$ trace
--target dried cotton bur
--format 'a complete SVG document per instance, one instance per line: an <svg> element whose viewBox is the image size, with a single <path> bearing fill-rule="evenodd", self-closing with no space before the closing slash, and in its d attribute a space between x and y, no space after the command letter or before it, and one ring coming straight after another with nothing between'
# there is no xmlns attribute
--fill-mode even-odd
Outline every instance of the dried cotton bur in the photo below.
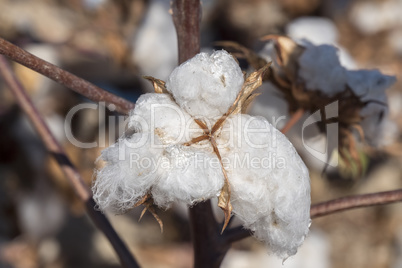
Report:
<svg viewBox="0 0 402 268"><path fill-rule="evenodd" d="M327 118L325 114L328 105L337 101L338 109L338 117L330 119L339 122L339 156L348 169L352 169L352 163L357 169L357 177L363 173L363 165L359 150L359 141L366 142L372 146L381 145L383 131L382 126L387 123L385 119L388 112L387 98L385 92L395 81L395 77L382 74L377 70L348 70L340 64L337 48L331 45L314 45L305 40L300 44L285 36L269 35L261 39L265 41L270 41L258 54L234 42L219 42L218 45L222 46L233 52L237 57L246 59L253 68L258 69L265 65L271 58L273 62L271 71L266 73L263 80L271 82L282 94L289 106L290 115L301 110L306 112L313 113L319 110L322 114L322 118ZM317 122L321 131L325 132L325 125L329 122Z"/></svg>
<svg viewBox="0 0 402 268"><path fill-rule="evenodd" d="M169 208L173 202L182 202L190 206L213 197L218 197L218 203L225 215L225 228L232 214L237 215L244 223L244 227L252 231L255 236L266 244L270 250L282 258L294 255L308 233L310 222L310 186L308 170L287 138L262 117L254 117L241 113L255 96L253 91L262 84L262 78L270 66L264 66L246 78L234 58L222 49L211 54L201 53L176 68L169 77L166 83L155 78L147 77L154 84L156 93L145 94L140 97L130 115L128 129L125 136L112 146L104 150L100 158L105 162L105 166L97 172L97 178L93 186L94 197L100 209L112 208L119 211L125 211L140 204L155 205L161 208Z"/></svg>

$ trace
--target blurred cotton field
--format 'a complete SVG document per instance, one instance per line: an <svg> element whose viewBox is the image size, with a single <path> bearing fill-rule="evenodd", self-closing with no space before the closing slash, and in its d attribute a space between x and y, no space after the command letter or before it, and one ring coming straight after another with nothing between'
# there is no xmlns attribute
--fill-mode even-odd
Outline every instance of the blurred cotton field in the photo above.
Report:
<svg viewBox="0 0 402 268"><path fill-rule="evenodd" d="M278 42L259 39L266 35L287 36L297 45L306 48L297 61L297 78L306 82L306 88L312 90L319 88L331 98L348 87L359 96L359 110L354 112L362 117L363 140L358 129L351 132L357 154L352 156L339 155L338 150L343 144L335 134L345 134L330 129L330 121L324 121L315 110L307 111L286 134L308 167L311 181L311 202L315 203L349 195L392 190L402 187L401 115L402 111L402 21L400 16L401 0L251 0L202 1L201 50L211 52L222 48L218 41L234 41L267 61L273 61L279 77L283 79L286 67L278 62ZM141 94L153 92L153 86L141 76L151 76L166 81L177 64L177 42L168 0L82 0L66 1L44 0L0 0L0 36L38 56L135 103ZM119 267L118 259L107 241L85 215L84 209L57 165L49 155L35 132L0 78L0 267L20 268L51 267ZM354 210L314 219L304 243L295 255L284 261L267 253L267 247L253 237L235 243L225 258L222 267L229 268L254 267L317 267L396 268L402 266L402 204L398 204ZM90 186L94 179L93 170L102 168L100 161L94 164L102 151L123 136L129 120L15 63L16 72L51 129ZM164 224L164 233L160 232L158 222L147 212L139 223L140 207L122 215L105 209L113 225L144 267L192 267L192 257L187 208L171 201L171 209L156 211ZM280 130L298 109L274 83L266 81L257 91L261 94L249 105L249 114L262 116ZM329 109L337 115L348 114L339 98ZM239 57L240 68L247 73L254 71L252 64ZM320 106L322 98L310 99L304 102ZM234 218L233 225L244 224L239 218ZM216 216L223 219L223 212L216 208ZM216 110L225 106L215 102Z"/></svg>

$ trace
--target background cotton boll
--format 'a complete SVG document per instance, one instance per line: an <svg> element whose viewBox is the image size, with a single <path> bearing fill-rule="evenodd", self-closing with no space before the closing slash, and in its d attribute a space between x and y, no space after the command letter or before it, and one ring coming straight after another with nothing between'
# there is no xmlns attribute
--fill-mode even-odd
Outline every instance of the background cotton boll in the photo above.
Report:
<svg viewBox="0 0 402 268"><path fill-rule="evenodd" d="M142 74L152 76L165 81L177 64L178 53L176 32L173 24L172 17L169 13L170 5L170 1L162 0L151 0L144 20L137 32L133 45L133 57L134 61L140 68ZM150 91L149 83L145 84L148 86Z"/></svg>
<svg viewBox="0 0 402 268"><path fill-rule="evenodd" d="M325 44L335 44L338 39L338 31L335 24L329 19L320 17L302 17L294 20L288 24L287 23L286 30L287 34L293 39L306 39L316 45Z"/></svg>
<svg viewBox="0 0 402 268"><path fill-rule="evenodd" d="M151 134L136 133L126 139L122 139L113 146L109 147L103 151L100 159L106 162L104 167L97 172L97 178L93 184L94 199L102 210L110 207L119 211L124 211L131 208L136 203L148 192L150 188L160 176L158 168L158 160L162 154L162 149L151 145ZM157 140L159 138L153 137Z"/></svg>
<svg viewBox="0 0 402 268"><path fill-rule="evenodd" d="M347 83L355 94L359 97L362 102L372 101L383 102L385 105L387 102L387 98L385 92L385 90L393 84L397 79L393 76L383 75L380 71L376 70L360 70L358 71L347 71Z"/></svg>
<svg viewBox="0 0 402 268"><path fill-rule="evenodd" d="M211 153L200 151L191 147L179 145L167 146L164 150L162 163L160 168L162 175L155 185L152 188L152 194L155 204L161 207L169 207L174 202L182 202L188 205L192 205L198 202L217 196L223 186L224 178L220 164L216 156Z"/></svg>
<svg viewBox="0 0 402 268"><path fill-rule="evenodd" d="M242 72L237 63L231 55L223 50L219 50L210 55L203 53L198 54L194 57L176 68L169 77L166 86L168 91L171 92L177 103L186 111L191 115L211 118L218 117L224 114L233 103L242 87L244 80Z"/></svg>
<svg viewBox="0 0 402 268"><path fill-rule="evenodd" d="M339 60L342 66L352 69L356 69L356 63L346 49L338 44L338 37L339 35L338 30L335 24L332 20L326 18L318 17L314 17L301 17L294 20L289 23L286 28L287 35L294 40L302 45L315 45L330 44L336 46L339 50Z"/></svg>
<svg viewBox="0 0 402 268"><path fill-rule="evenodd" d="M322 45L318 46L307 46L305 52L300 56L299 61L300 68L299 73L299 77L305 81L307 90L319 90L325 93L329 96L333 96L336 94L345 90L346 76L346 69L340 65L337 53L337 49L335 47L328 45Z"/></svg>
<svg viewBox="0 0 402 268"><path fill-rule="evenodd" d="M384 145L389 144L396 139L397 133L397 128L396 123L388 119L388 107L379 103L375 103L371 102L366 105L361 111L361 115L363 119L361 124L364 131L365 139L370 145L375 146L380 146Z"/></svg>
<svg viewBox="0 0 402 268"><path fill-rule="evenodd" d="M141 96L136 103L135 108L131 114L129 119L128 128L136 131L145 132L151 132L159 137L160 141L164 144L183 142L186 138L190 139L198 134L201 135L203 131L189 131L189 126L195 125L194 121L189 114L182 110L171 98L168 94L147 93L142 95Z"/></svg>

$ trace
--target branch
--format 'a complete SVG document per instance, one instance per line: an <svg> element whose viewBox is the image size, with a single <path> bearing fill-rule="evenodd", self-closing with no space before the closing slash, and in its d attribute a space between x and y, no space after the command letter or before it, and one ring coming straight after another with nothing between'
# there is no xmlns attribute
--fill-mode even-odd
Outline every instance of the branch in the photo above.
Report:
<svg viewBox="0 0 402 268"><path fill-rule="evenodd" d="M398 190L358 195L350 196L332 200L316 204L311 206L310 212L310 216L312 219L347 210L355 209L365 207L381 205L393 203L402 201L402 189L398 189ZM237 227L227 231L224 240L228 243L232 243L240 240L246 238L251 235L251 232L241 227Z"/></svg>
<svg viewBox="0 0 402 268"><path fill-rule="evenodd" d="M5 40L0 37L0 53L32 70L33 70L63 85L95 102L104 102L107 104L114 104L116 107L116 111L127 115L129 111L135 107L133 103L106 91L92 84L87 81L72 74L56 66L37 57Z"/></svg>
<svg viewBox="0 0 402 268"><path fill-rule="evenodd" d="M85 203L87 212L90 217L95 224L105 235L109 240L116 252L120 260L121 264L125 267L139 268L139 266L134 258L107 219L102 213L94 209L95 203L92 197L90 189L86 185L83 179L66 154L62 147L55 138L50 131L44 120L32 102L21 84L14 75L4 56L0 56L0 73L3 77L6 84L11 90L18 102L20 106L31 121L48 150L58 163L80 199Z"/></svg>
<svg viewBox="0 0 402 268"><path fill-rule="evenodd" d="M388 204L402 201L402 189L390 191L359 195L350 196L337 199L317 204L311 206L310 214L311 218L315 218L346 210L354 209L364 207Z"/></svg>
<svg viewBox="0 0 402 268"><path fill-rule="evenodd" d="M201 17L200 0L176 0L172 2L173 20L176 30L178 41L179 60L179 64L191 58L200 52L200 23Z"/></svg>

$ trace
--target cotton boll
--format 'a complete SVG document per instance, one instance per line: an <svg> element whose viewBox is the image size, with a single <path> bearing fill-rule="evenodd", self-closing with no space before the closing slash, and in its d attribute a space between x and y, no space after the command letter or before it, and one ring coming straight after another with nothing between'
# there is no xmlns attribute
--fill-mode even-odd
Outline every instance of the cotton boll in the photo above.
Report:
<svg viewBox="0 0 402 268"><path fill-rule="evenodd" d="M132 45L133 45L133 60L137 63L143 74L159 78L165 81L177 64L178 53L177 46L177 40L175 28L172 20L172 16L169 14L170 2L163 0L151 0L143 22L138 30Z"/></svg>
<svg viewBox="0 0 402 268"><path fill-rule="evenodd" d="M174 202L182 202L188 205L192 205L198 202L206 200L216 196L223 186L224 178L218 158L212 152L202 151L196 149L188 146L176 145L168 146L164 149L163 157L160 167L162 175L158 182L152 187L152 194L155 204L161 207L168 207Z"/></svg>
<svg viewBox="0 0 402 268"><path fill-rule="evenodd" d="M341 66L338 57L336 48L329 45L322 45L318 46L308 46L303 54L299 57L299 66L300 64L299 76L306 84L306 88L310 90L319 90L329 96L333 96L336 94L345 90L346 76L346 72L345 68Z"/></svg>
<svg viewBox="0 0 402 268"><path fill-rule="evenodd" d="M227 159L226 163L230 185L232 190L232 204L234 214L244 221L244 226L255 232L256 237L266 243L270 250L279 256L285 258L296 253L297 249L302 243L308 231L310 220L309 214L310 204L310 187L308 170L292 145L283 134L269 124L264 118L245 115L230 116L230 122L224 125L233 124L235 146L229 150L221 150L222 157ZM226 143L229 134L223 131L219 140L221 144Z"/></svg>
<svg viewBox="0 0 402 268"><path fill-rule="evenodd" d="M330 19L319 17L302 17L294 20L289 23L286 27L286 31L291 39L306 39L316 45L325 44L335 44L338 39L338 31L335 24Z"/></svg>
<svg viewBox="0 0 402 268"><path fill-rule="evenodd" d="M155 148L155 146L151 146L151 134L136 133L126 139L122 139L113 146L109 147L102 151L101 160L105 161L105 166L97 172L97 178L94 183L92 190L94 199L101 210L103 210L110 207L118 211L124 211L131 208L149 191L151 187L161 175L157 167L158 160L162 155L162 148Z"/></svg>
<svg viewBox="0 0 402 268"><path fill-rule="evenodd" d="M167 90L171 93L178 104L192 116L211 118L219 117L225 113L233 103L242 87L244 80L242 72L239 66L233 57L224 50L219 50L210 55L203 53L198 54L175 69L169 77L166 84Z"/></svg>
<svg viewBox="0 0 402 268"><path fill-rule="evenodd" d="M387 98L385 94L385 90L393 84L396 80L394 76L383 75L380 71L376 70L361 70L357 71L347 71L347 83L354 93L360 98L362 102L374 101L381 102L385 104L387 102Z"/></svg>
<svg viewBox="0 0 402 268"><path fill-rule="evenodd" d="M197 127L198 131L194 130L195 123L189 114L181 109L172 99L168 94L147 93L140 96L136 103L135 109L130 114L128 126L129 129L133 129L138 132L152 132L152 134L158 136L160 141L164 144L170 144L188 141L195 136L201 135L202 131Z"/></svg>

